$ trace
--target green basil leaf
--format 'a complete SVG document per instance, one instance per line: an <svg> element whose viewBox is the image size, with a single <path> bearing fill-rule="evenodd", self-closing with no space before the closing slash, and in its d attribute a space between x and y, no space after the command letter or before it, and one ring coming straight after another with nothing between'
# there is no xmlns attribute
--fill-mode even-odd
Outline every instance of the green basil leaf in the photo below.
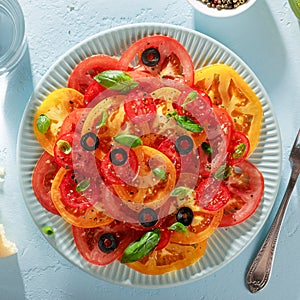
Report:
<svg viewBox="0 0 300 300"><path fill-rule="evenodd" d="M232 168L229 165L228 167L225 163L225 165L220 166L218 170L216 171L214 175L215 179L220 180L224 180L228 178L230 176Z"/></svg>
<svg viewBox="0 0 300 300"><path fill-rule="evenodd" d="M77 184L76 189L77 192L82 192L86 190L90 185L90 181L85 179L83 180Z"/></svg>
<svg viewBox="0 0 300 300"><path fill-rule="evenodd" d="M139 137L134 135L124 134L125 135L121 135L114 137L114 140L120 144L130 148L134 148L139 146L142 145L142 141Z"/></svg>
<svg viewBox="0 0 300 300"><path fill-rule="evenodd" d="M167 178L167 174L165 170L161 168L157 167L157 168L152 169L153 174L159 179L162 180L166 180Z"/></svg>
<svg viewBox="0 0 300 300"><path fill-rule="evenodd" d="M44 114L41 114L38 118L36 124L37 128L40 133L45 134L48 130L50 126L51 122L49 118Z"/></svg>
<svg viewBox="0 0 300 300"><path fill-rule="evenodd" d="M50 236L54 235L54 229L50 226L47 225L43 227L42 230L44 233Z"/></svg>
<svg viewBox="0 0 300 300"><path fill-rule="evenodd" d="M239 158L243 157L244 154L246 150L246 145L243 143L242 143L238 145L235 149L232 155L232 157L236 159Z"/></svg>
<svg viewBox="0 0 300 300"><path fill-rule="evenodd" d="M171 191L170 196L177 197L184 197L189 195L193 190L187 187L181 186L179 186L172 190L172 193Z"/></svg>
<svg viewBox="0 0 300 300"><path fill-rule="evenodd" d="M93 78L99 83L99 84L108 89L119 92L123 94L127 93L138 85L129 74L123 71L117 70L107 70L100 73Z"/></svg>
<svg viewBox="0 0 300 300"><path fill-rule="evenodd" d="M169 225L168 230L179 232L181 232L187 234L188 234L188 230L187 227L180 222L177 222L173 223L170 227Z"/></svg>
<svg viewBox="0 0 300 300"><path fill-rule="evenodd" d="M199 94L195 91L193 91L189 93L185 99L182 105L182 106L184 109L186 105L190 103L196 99L197 99L198 95Z"/></svg>
<svg viewBox="0 0 300 300"><path fill-rule="evenodd" d="M72 150L72 148L70 144L68 144L70 143L64 140L58 140L57 143L56 143L59 148L62 152L66 154L70 154Z"/></svg>
<svg viewBox="0 0 300 300"><path fill-rule="evenodd" d="M155 229L152 231L150 231L144 234L141 238L134 242L129 245L125 250L121 259L122 264L123 263L128 263L137 261L141 259L151 253L158 244L160 239L160 233L159 229Z"/></svg>
<svg viewBox="0 0 300 300"><path fill-rule="evenodd" d="M191 119L187 116L183 115L184 116L176 115L175 114L174 118L178 125L187 130L191 132L198 133L203 131L203 127L196 123Z"/></svg>
<svg viewBox="0 0 300 300"><path fill-rule="evenodd" d="M96 125L96 129L98 129L102 127L106 122L108 117L107 111L106 110L102 110L104 111L101 111L101 113L97 121Z"/></svg>
<svg viewBox="0 0 300 300"><path fill-rule="evenodd" d="M202 150L207 154L211 155L213 151L212 148L208 143L204 142L201 144L201 146Z"/></svg>

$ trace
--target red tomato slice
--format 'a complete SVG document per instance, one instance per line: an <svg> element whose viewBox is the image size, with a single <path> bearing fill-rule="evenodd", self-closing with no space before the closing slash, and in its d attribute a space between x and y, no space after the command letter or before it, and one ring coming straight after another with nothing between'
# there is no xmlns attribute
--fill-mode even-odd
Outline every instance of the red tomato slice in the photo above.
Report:
<svg viewBox="0 0 300 300"><path fill-rule="evenodd" d="M59 213L53 203L51 197L51 185L54 178L60 167L55 161L54 157L47 152L43 152L34 169L32 177L32 185L34 193L36 197L43 207L48 211L54 214L59 215Z"/></svg>
<svg viewBox="0 0 300 300"><path fill-rule="evenodd" d="M232 173L228 179L226 183L228 188L230 192L231 198L227 204L224 209L224 215L220 225L222 227L235 225L240 223L244 221L250 217L255 211L260 203L263 195L264 187L264 180L262 175L260 171L252 164L246 160L235 166Z"/></svg>
<svg viewBox="0 0 300 300"><path fill-rule="evenodd" d="M68 173L72 173L71 171L67 171L63 168L60 168L55 177L52 183L51 190L51 197L54 204L56 208L59 212L62 218L67 222L73 225L84 228L92 228L109 224L114 220L103 213L103 209L95 205L87 208L88 209L83 209L73 208L64 204L62 197L61 189L60 187L63 180ZM97 178L94 179L97 180Z"/></svg>
<svg viewBox="0 0 300 300"><path fill-rule="evenodd" d="M99 84L96 80L93 80L86 90L84 96L84 101L87 105L93 101L93 100L98 98L100 95L105 89L104 87ZM142 71L136 71L126 71L133 79L134 80L142 78L151 77L152 77L152 75Z"/></svg>
<svg viewBox="0 0 300 300"><path fill-rule="evenodd" d="M137 157L133 150L125 147L113 147L103 158L98 166L100 173L104 179L105 183L110 184L114 184L131 183L132 179L136 177L139 165ZM116 160L116 162L113 161Z"/></svg>
<svg viewBox="0 0 300 300"><path fill-rule="evenodd" d="M173 163L176 169L177 180L179 178L181 173L185 172L199 175L199 160L198 149L194 149L190 152L186 154L180 154L177 149L175 143L176 145L176 139L173 138L171 139L168 138L161 142L157 148L157 149L168 157Z"/></svg>
<svg viewBox="0 0 300 300"><path fill-rule="evenodd" d="M156 115L156 105L153 98L152 99L151 95L140 90L136 91L134 89L128 96L125 101L124 105L124 109L127 116L132 122L136 123L148 121L152 120Z"/></svg>
<svg viewBox="0 0 300 300"><path fill-rule="evenodd" d="M247 137L244 133L238 131L234 131L233 136L231 142L229 146L227 160L228 165L234 165L241 162L247 158L250 148L250 143Z"/></svg>
<svg viewBox="0 0 300 300"><path fill-rule="evenodd" d="M72 226L72 230L76 246L80 254L89 262L96 265L106 265L118 259L122 256L124 251L131 242L135 241L138 237L137 232L131 229L122 223L121 222L113 221L111 224L104 226L93 228L83 228ZM98 245L100 239L102 244L104 244L104 249Z"/></svg>
<svg viewBox="0 0 300 300"><path fill-rule="evenodd" d="M81 130L82 125L84 122L87 115L90 110L91 109L85 108L79 108L69 113L64 120L61 126L60 131L60 135L61 135L72 132L80 132Z"/></svg>
<svg viewBox="0 0 300 300"><path fill-rule="evenodd" d="M75 174L72 172L68 172L64 177L60 185L60 190L62 198L62 201L66 207L73 208L80 210L84 210L94 205L99 199L99 188L97 188L97 184L93 178L82 178L82 181L76 178ZM86 185L85 189L81 191L76 191L81 182Z"/></svg>
<svg viewBox="0 0 300 300"><path fill-rule="evenodd" d="M228 202L230 198L230 193L227 187L223 181L216 180L212 178L207 178L200 183L195 190L196 192L196 202L199 206L208 211L215 211L219 210L225 206Z"/></svg>
<svg viewBox="0 0 300 300"><path fill-rule="evenodd" d="M171 235L171 231L166 228L160 228L160 239L158 244L155 248L155 250L160 250L166 247L168 244L170 240Z"/></svg>
<svg viewBox="0 0 300 300"><path fill-rule="evenodd" d="M194 80L194 67L190 56L186 49L176 40L170 37L159 35L145 37L137 41L133 44L125 51L123 53L120 59L119 66L121 70L126 70L131 66L138 70L141 70L162 78L171 78L183 82L192 87ZM137 57L137 62L135 65L134 63Z"/></svg>
<svg viewBox="0 0 300 300"><path fill-rule="evenodd" d="M74 133L67 133L59 137L54 146L54 155L56 163L61 167L65 168L66 169L73 169L72 155L73 137ZM67 147L71 149L68 151Z"/></svg>
<svg viewBox="0 0 300 300"><path fill-rule="evenodd" d="M81 93L84 94L92 82L94 82L94 76L106 70L114 70L118 69L118 59L105 55L96 55L87 58L80 62L75 68L71 74L68 83L68 87L75 89Z"/></svg>

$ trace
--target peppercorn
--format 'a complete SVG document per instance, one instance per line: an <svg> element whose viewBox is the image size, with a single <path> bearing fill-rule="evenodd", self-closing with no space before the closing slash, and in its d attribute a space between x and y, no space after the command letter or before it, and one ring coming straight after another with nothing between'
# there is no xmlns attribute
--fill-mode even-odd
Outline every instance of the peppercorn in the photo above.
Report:
<svg viewBox="0 0 300 300"><path fill-rule="evenodd" d="M226 9L233 9L238 7L243 4L244 4L249 0L198 0L200 1L208 7L211 8L215 8L219 10Z"/></svg>

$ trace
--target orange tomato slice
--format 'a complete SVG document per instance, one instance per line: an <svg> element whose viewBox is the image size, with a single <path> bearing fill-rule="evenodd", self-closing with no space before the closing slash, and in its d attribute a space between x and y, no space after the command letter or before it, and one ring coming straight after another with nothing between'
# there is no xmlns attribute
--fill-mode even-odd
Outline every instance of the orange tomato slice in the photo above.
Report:
<svg viewBox="0 0 300 300"><path fill-rule="evenodd" d="M44 100L37 110L34 117L33 123L34 133L38 141L45 151L46 151L53 156L53 148L56 141L59 136L60 132L60 128L63 122L70 112L78 108L85 107L84 102L83 95L77 91L73 89L69 88L61 88L50 93ZM49 118L50 122L50 126L46 133L42 133L38 130L37 125L37 121L39 117L44 114Z"/></svg>
<svg viewBox="0 0 300 300"><path fill-rule="evenodd" d="M202 241L202 242L194 244L187 244L189 245L175 243L171 241L167 244L167 246L160 250L155 250L149 254L149 255L138 261L125 264L129 267L141 273L151 275L156 275L163 274L179 270L193 264L199 260L204 254L206 249L207 240Z"/></svg>
<svg viewBox="0 0 300 300"><path fill-rule="evenodd" d="M168 200L169 196L175 185L176 179L176 171L175 167L168 157L156 149L146 146L141 146L131 149L136 153L139 164L138 176L130 183L126 183L119 185L113 185L115 192L126 205L132 209L137 211L146 206L155 209L160 207ZM166 179L161 179L156 176L153 171L154 168L161 168L166 174Z"/></svg>
<svg viewBox="0 0 300 300"><path fill-rule="evenodd" d="M230 66L223 64L213 64L197 70L195 71L194 86L208 93L208 94L214 104L224 108L229 112L234 122L234 128L239 131L243 132L248 138L250 142L250 148L249 155L255 149L259 141L263 115L262 105L259 98L244 79Z"/></svg>
<svg viewBox="0 0 300 300"><path fill-rule="evenodd" d="M90 207L85 210L80 211L65 206L62 200L60 189L60 185L65 175L68 171L61 167L56 175L52 183L51 192L51 197L54 204L63 219L67 222L75 226L86 228L92 228L104 225L111 223L114 219L107 216L100 210L94 206Z"/></svg>

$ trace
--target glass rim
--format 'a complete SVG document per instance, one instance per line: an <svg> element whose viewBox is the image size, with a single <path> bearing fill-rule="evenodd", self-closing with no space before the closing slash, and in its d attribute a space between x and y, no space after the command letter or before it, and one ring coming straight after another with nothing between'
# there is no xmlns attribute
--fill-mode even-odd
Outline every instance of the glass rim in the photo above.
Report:
<svg viewBox="0 0 300 300"><path fill-rule="evenodd" d="M4 11L7 16L12 20L13 28L14 32L12 42L7 51L0 59L0 75L7 72L7 73L13 69L21 59L25 51L26 40L25 35L25 22L23 13L20 5L17 0L0 0L0 9Z"/></svg>

